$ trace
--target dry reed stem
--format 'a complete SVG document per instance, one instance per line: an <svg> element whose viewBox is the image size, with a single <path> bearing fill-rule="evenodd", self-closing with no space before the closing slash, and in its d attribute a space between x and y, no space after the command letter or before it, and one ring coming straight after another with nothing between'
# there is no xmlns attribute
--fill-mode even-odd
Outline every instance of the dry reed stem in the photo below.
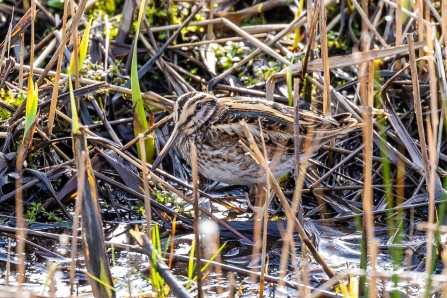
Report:
<svg viewBox="0 0 447 298"><path fill-rule="evenodd" d="M54 64L59 57L59 52L63 51L67 42L71 36L71 34L73 27L77 27L80 20L84 12L85 6L88 0L80 0L80 1L77 7L76 13L71 18L71 22L67 22L67 27L66 34L61 33L63 36L58 48L42 72L40 77L37 82L38 86L42 84L44 80L49 73Z"/></svg>
<svg viewBox="0 0 447 298"><path fill-rule="evenodd" d="M147 166L142 166L142 170L144 190L144 194L145 198L144 203L146 214L147 235L148 239L152 242L151 223L151 210L150 197L148 183L148 170ZM138 136L141 155L141 159L142 165L147 165L146 156L145 135L141 132Z"/></svg>
<svg viewBox="0 0 447 298"><path fill-rule="evenodd" d="M435 72L435 68L433 56L434 47L433 43L432 28L431 24L426 24L426 36L428 48L428 55L431 59L428 60L429 77L431 118L427 118L427 135L429 150L430 170L427 174L427 191L429 196L428 215L428 223L434 223L435 217L435 194L436 156L436 141L437 129L439 122L438 118L437 91L437 78ZM429 230L427 234L427 248L426 271L429 275L433 269L431 265L432 261L433 241L434 234L432 230ZM431 18L429 9L425 9L425 18L429 23ZM427 286L429 281L427 280ZM427 287L425 291L428 291Z"/></svg>
<svg viewBox="0 0 447 298"><path fill-rule="evenodd" d="M354 5L357 11L360 15L362 18L362 22L367 26L369 30L371 30L384 48L389 48L389 46L382 37L377 31L373 24L370 22L368 17L365 12L356 0L352 0L352 2ZM362 32L364 29L362 25L362 27Z"/></svg>
<svg viewBox="0 0 447 298"><path fill-rule="evenodd" d="M265 44L267 47L271 47L273 45L287 34L305 23L306 12L303 12L300 16L296 18L285 28L275 35L274 39L270 40ZM213 79L211 83L215 84L239 68L244 65L249 61L262 52L261 49L256 49L256 50L231 67L231 68L225 71Z"/></svg>
<svg viewBox="0 0 447 298"><path fill-rule="evenodd" d="M323 114L327 116L331 116L331 105L330 82L330 74L328 56L329 58L329 51L327 41L326 21L327 22L326 8L323 3L320 7L320 31L321 37L320 39L321 43L323 66L324 85L323 100ZM319 1L325 1L321 0Z"/></svg>
<svg viewBox="0 0 447 298"><path fill-rule="evenodd" d="M183 47L197 46L206 45L212 43L220 44L221 43L225 43L229 41L241 41L246 39L242 37L227 37L229 38L224 38L213 40L207 40L189 43L182 43L174 45L168 46L168 49L185 48ZM259 33L261 34L255 34L251 36L254 38L264 38L269 35L266 33Z"/></svg>
<svg viewBox="0 0 447 298"><path fill-rule="evenodd" d="M199 210L209 217L223 226L233 233L238 237L248 242L249 243L253 243L249 239L234 229L226 223L204 208L199 205ZM188 203L193 205L193 200L188 198L181 192L176 189L159 177L152 172L148 173L152 179L160 183L164 187L177 195ZM141 160L135 160L133 156L129 156L123 152L114 147L109 145L105 145L105 147L115 152L126 160L128 161L140 170L142 170ZM170 175L158 169L157 170L158 173L163 176L169 176L171 180L175 181L179 183L182 181L175 179ZM146 164L147 166L150 164Z"/></svg>
<svg viewBox="0 0 447 298"><path fill-rule="evenodd" d="M287 220L295 226L295 228L304 242L311 252L316 261L321 265L326 274L330 277L334 276L334 274L324 259L315 248L310 240L307 236L303 228L293 213L291 208L287 200L282 192L280 187L269 168L268 164L254 141L253 137L249 131L246 123L242 121L241 124L243 128L245 134L250 144L253 151L252 152L256 158L260 165L263 170L265 171L272 186L283 207L286 214ZM239 143L246 148L250 152L249 148L241 141Z"/></svg>
<svg viewBox="0 0 447 298"><path fill-rule="evenodd" d="M74 74L75 80L74 89L79 89L80 85L79 80L79 70L82 65L79 65L79 38L77 32L77 26L72 26L72 34L71 32L72 44L73 47L72 52L72 56L74 68ZM71 14L73 17L75 14L75 9L74 0L70 0ZM76 103L79 108L79 100L77 97L76 102Z"/></svg>
<svg viewBox="0 0 447 298"><path fill-rule="evenodd" d="M277 53L271 48L257 39L252 37L251 35L247 33L238 26L234 24L230 21L224 18L222 18L222 22L227 26L240 35L255 45L260 49L274 58L283 63L286 65L290 65L292 63L286 59L282 56Z"/></svg>
<svg viewBox="0 0 447 298"><path fill-rule="evenodd" d="M0 59L0 69L2 65L4 60L4 56L6 51L6 48L8 48L8 53L10 48L10 44L12 29L12 23L10 23L9 26L6 38L4 42L5 44L5 46L3 47ZM7 46L6 47L6 42L9 45Z"/></svg>
<svg viewBox="0 0 447 298"><path fill-rule="evenodd" d="M82 151L81 156L80 168L77 171L77 175L80 175L77 178L78 183L77 192L77 198L75 206L75 214L73 219L71 248L70 277L70 295L73 295L74 291L74 283L76 263L77 243L78 232L79 224L79 220L81 209L83 197L83 192L85 181L85 176L86 170L85 165L87 158L87 153L84 151Z"/></svg>
<svg viewBox="0 0 447 298"><path fill-rule="evenodd" d="M20 53L21 53L20 57L20 61L18 66L19 74L19 78L18 87L19 89L23 89L23 77L24 59L24 53L25 45L24 38L24 34L22 34L21 42L21 46ZM2 60L2 64L4 63Z"/></svg>
<svg viewBox="0 0 447 298"><path fill-rule="evenodd" d="M31 26L31 33L30 52L30 68L29 73L30 71L29 78L32 79L33 77L33 71L34 53L35 33L35 23L36 11L35 0L30 0L32 1L31 8L31 19L32 17Z"/></svg>
<svg viewBox="0 0 447 298"><path fill-rule="evenodd" d="M265 184L265 190L260 190L261 198L264 198L263 205L260 214L260 219L263 224L262 229L262 237L257 236L258 240L260 237L262 241L261 248L261 270L260 281L259 296L263 298L264 288L264 282L265 278L264 278L266 271L266 261L267 253L266 255L267 237L268 211L268 209L270 202L270 184L268 179L266 179ZM258 122L264 157L265 160L268 160L266 147L265 144L264 135L260 118L258 118ZM259 240L255 241L255 245L254 250L257 245L256 245ZM261 194L264 193L264 195Z"/></svg>
<svg viewBox="0 0 447 298"><path fill-rule="evenodd" d="M209 15L208 19L212 20L214 17L214 0L208 0L209 6L208 4L209 10ZM207 39L210 40L213 38L213 23L211 23L208 25L207 32Z"/></svg>
<svg viewBox="0 0 447 298"><path fill-rule="evenodd" d="M52 131L54 123L55 112L57 104L59 88L59 84L63 59L64 51L60 50L58 54L58 61L55 74L54 83L49 113L48 118L48 123L47 125L48 129L47 134L50 139L52 136ZM61 35L61 40L65 39L64 37L66 32L66 28L68 11L68 1L64 1L64 5L62 22Z"/></svg>
<svg viewBox="0 0 447 298"><path fill-rule="evenodd" d="M367 99L368 106L364 108L363 118L365 124L363 128L364 135L363 139L364 149L364 185L363 202L364 224L364 230L366 233L366 241L365 246L370 249L365 250L370 252L370 262L372 267L372 270L375 271L375 263L376 261L375 254L371 252L372 250L377 251L377 249L371 247L376 244L374 237L375 228L374 227L373 205L372 180L372 173L373 169L372 167L373 145L373 121L372 106L374 95L373 84L374 86L374 63L372 60L369 65L370 79L369 77ZM369 297L376 297L376 279L374 278L370 281L369 292Z"/></svg>
<svg viewBox="0 0 447 298"><path fill-rule="evenodd" d="M11 265L10 259L11 255L11 238L8 237L8 241L7 256L6 270L5 275L5 285L8 286L9 286L10 271Z"/></svg>
<svg viewBox="0 0 447 298"><path fill-rule="evenodd" d="M402 43L402 0L396 0L396 9L395 13L396 13L395 23L396 33L395 37L396 41L395 45L399 47ZM401 67L400 59L397 59L395 63L395 69L400 69Z"/></svg>
<svg viewBox="0 0 447 298"><path fill-rule="evenodd" d="M294 83L294 134L294 153L295 175L295 189L293 193L293 209L295 215L298 210L298 220L303 226L303 216L301 208L301 194L305 173L301 173L300 162L300 148L299 113L299 86L300 80L295 78ZM292 252L292 256L296 256L296 253L293 238L293 226L288 224L285 236L283 237L284 241L280 264L280 276L284 278L286 271L286 266L288 258L288 250L290 246ZM295 272L298 283L301 283L301 279L298 268L297 269L295 258L292 257ZM303 287L298 288L301 298L305 295ZM304 285L308 286L308 279L305 278ZM303 171L306 171L305 167L303 167Z"/></svg>
<svg viewBox="0 0 447 298"><path fill-rule="evenodd" d="M148 171L147 166L142 166L143 183L144 189L144 205L146 216L146 233L149 243L153 243L151 227L151 218L152 214L151 203L151 198L149 193L148 180ZM145 135L142 133L138 134L140 150L141 158L142 165L146 165L146 152ZM152 274L152 269L151 271L152 264L150 261L149 264L150 274L153 281L154 276Z"/></svg>
<svg viewBox="0 0 447 298"><path fill-rule="evenodd" d="M202 276L201 267L202 269L201 260L201 247L199 227L199 203L198 180L197 150L196 146L192 141L190 145L191 147L191 162L193 185L193 195L194 217L194 226L195 240L195 244L196 252L195 250L196 264L195 264L197 280L198 298L203 298L202 285Z"/></svg>
<svg viewBox="0 0 447 298"><path fill-rule="evenodd" d="M412 77L412 81L414 102L414 111L416 118L418 132L423 163L424 163L425 172L427 176L430 171L427 149L426 138L425 140L424 122L422 112L421 100L420 95L420 90L416 60L415 54L413 34L409 34L407 37L409 50L410 65Z"/></svg>

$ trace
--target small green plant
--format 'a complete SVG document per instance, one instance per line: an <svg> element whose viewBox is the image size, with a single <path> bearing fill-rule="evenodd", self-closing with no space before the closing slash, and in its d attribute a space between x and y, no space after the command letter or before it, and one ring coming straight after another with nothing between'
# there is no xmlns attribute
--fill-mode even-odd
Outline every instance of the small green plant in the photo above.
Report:
<svg viewBox="0 0 447 298"><path fill-rule="evenodd" d="M184 201L180 199L177 195L168 191L162 190L163 191L154 190L153 194L157 202L163 204L170 203L174 205L179 213L184 213Z"/></svg>
<svg viewBox="0 0 447 298"><path fill-rule="evenodd" d="M44 212L46 210L42 207L42 203L39 203L33 202L27 212L29 223L31 225L36 221L37 217L39 214Z"/></svg>
<svg viewBox="0 0 447 298"><path fill-rule="evenodd" d="M160 275L155 266L151 266L151 278L148 278L154 288L157 293L158 298L168 297L167 296L169 292L169 287L165 284L164 280ZM151 255L152 260L152 264L157 264L157 254L160 258L162 256L161 243L159 228L157 224L152 227L152 241L153 245L152 256Z"/></svg>
<svg viewBox="0 0 447 298"><path fill-rule="evenodd" d="M238 62L243 58L247 56L252 50L246 46L243 42L234 42L228 41L224 46L217 44L211 44L210 48L215 54L218 61L218 67L225 70L231 68L234 64Z"/></svg>
<svg viewBox="0 0 447 298"><path fill-rule="evenodd" d="M37 219L38 216L41 215L46 218L50 221L61 222L63 218L56 216L56 215L53 211L51 212L47 212L40 202L39 203L33 202L30 207L30 208L27 209L27 213L29 222L29 226L35 223Z"/></svg>
<svg viewBox="0 0 447 298"><path fill-rule="evenodd" d="M14 108L18 109L26 97L25 92L15 93L10 90L5 88L1 88L3 89L0 89L0 100L6 104L10 105ZM12 115L10 112L2 108L0 108L0 121L4 120L8 120Z"/></svg>
<svg viewBox="0 0 447 298"><path fill-rule="evenodd" d="M195 249L196 242L193 240L191 245L190 254L190 258L188 264L188 279L190 280L187 286L185 287L189 288L192 285L193 281L197 280L197 276L194 276L194 274L196 266L196 262L194 262L195 258L194 259ZM208 261L202 267L200 272L204 272L206 269L211 263L221 252L226 245L226 242L224 242Z"/></svg>

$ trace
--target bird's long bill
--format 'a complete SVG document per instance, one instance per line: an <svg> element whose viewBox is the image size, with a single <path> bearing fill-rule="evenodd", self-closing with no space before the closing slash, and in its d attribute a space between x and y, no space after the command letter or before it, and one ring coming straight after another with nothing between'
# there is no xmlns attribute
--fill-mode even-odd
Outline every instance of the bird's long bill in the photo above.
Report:
<svg viewBox="0 0 447 298"><path fill-rule="evenodd" d="M162 150L157 157L152 166L152 170L155 170L160 164L164 157L183 134L183 132L179 126L180 125L176 125L170 137Z"/></svg>

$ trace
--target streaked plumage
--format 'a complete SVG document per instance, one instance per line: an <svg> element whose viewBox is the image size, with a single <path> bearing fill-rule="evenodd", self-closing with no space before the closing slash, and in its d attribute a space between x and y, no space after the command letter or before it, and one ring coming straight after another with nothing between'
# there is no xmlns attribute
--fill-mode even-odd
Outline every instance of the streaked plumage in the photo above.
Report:
<svg viewBox="0 0 447 298"><path fill-rule="evenodd" d="M257 119L261 119L263 136L274 177L281 177L294 169L294 115L293 108L277 103L258 98L239 97L217 98L209 94L201 92L190 92L178 98L174 108L174 120L176 124L174 131L162 152L154 163L155 168L159 164L164 155L172 145L176 144L184 159L190 164L190 143L194 142L197 146L198 158L198 169L201 174L210 179L230 184L245 185L253 184L262 181L264 174L259 166L237 141L241 140L247 143L240 121L244 120L248 125L251 132L257 143L261 144L260 131ZM348 113L327 117L313 111L300 110L299 114L300 134L300 152L302 153L311 145L316 150L334 137L340 137L359 127L357 121ZM312 142L307 141L311 136Z"/></svg>

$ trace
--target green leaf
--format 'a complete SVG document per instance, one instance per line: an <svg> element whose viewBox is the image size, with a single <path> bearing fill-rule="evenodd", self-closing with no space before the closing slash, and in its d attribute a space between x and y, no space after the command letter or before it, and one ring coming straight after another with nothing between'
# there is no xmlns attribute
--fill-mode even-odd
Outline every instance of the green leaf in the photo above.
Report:
<svg viewBox="0 0 447 298"><path fill-rule="evenodd" d="M32 126L34 123L36 119L37 108L38 104L38 89L37 84L33 86L33 82L31 76L28 82L28 90L26 106L25 128L24 132L24 136L26 136L29 130Z"/></svg>
<svg viewBox="0 0 447 298"><path fill-rule="evenodd" d="M193 240L191 244L190 254L190 258L188 264L188 279L192 280L195 267L194 259L195 247L195 241Z"/></svg>
<svg viewBox="0 0 447 298"><path fill-rule="evenodd" d="M148 129L148 123L146 118L146 114L144 108L143 100L141 94L138 76L137 61L137 48L136 43L133 50L132 62L131 67L131 87L133 106L133 116L134 134L136 138L140 133L142 133ZM155 147L153 138L150 137L145 140L146 157L148 162L152 163L154 160ZM135 41L138 41L138 38L140 30L140 26L143 14L143 9L140 9L137 23L137 27L135 35ZM141 154L139 144L137 144L138 155L141 160ZM145 7L146 0L141 0L141 8Z"/></svg>
<svg viewBox="0 0 447 298"><path fill-rule="evenodd" d="M78 63L79 69L81 68L85 60L86 54L87 56L88 45L90 30L92 22L92 18L91 18L88 23L84 31L84 33L81 42L79 46L79 52L78 50L79 56ZM74 63L74 56L72 55L70 63L70 74L75 74Z"/></svg>
<svg viewBox="0 0 447 298"><path fill-rule="evenodd" d="M70 100L72 115L72 132L73 134L77 134L80 130L79 122L77 112L76 106L73 89L71 76L69 76L69 84Z"/></svg>

